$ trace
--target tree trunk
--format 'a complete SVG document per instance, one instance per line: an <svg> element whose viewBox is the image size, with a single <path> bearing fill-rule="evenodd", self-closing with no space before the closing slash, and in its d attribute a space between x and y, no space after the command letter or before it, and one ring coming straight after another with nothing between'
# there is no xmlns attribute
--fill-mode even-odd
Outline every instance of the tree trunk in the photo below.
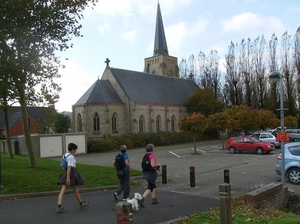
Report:
<svg viewBox="0 0 300 224"><path fill-rule="evenodd" d="M195 132L193 138L194 136L194 149L195 155L197 153L196 148L196 135Z"/></svg>
<svg viewBox="0 0 300 224"><path fill-rule="evenodd" d="M28 152L29 167L37 167L35 154L34 150L30 134L30 131L28 121L27 107L25 97L25 91L23 87L22 90L20 92L20 100L19 102L21 106L22 116L22 123L25 140L26 145Z"/></svg>
<svg viewBox="0 0 300 224"><path fill-rule="evenodd" d="M8 157L12 159L14 158L14 154L11 142L10 129L9 121L8 116L8 109L6 106L4 109L5 122L6 130L6 140L8 148Z"/></svg>

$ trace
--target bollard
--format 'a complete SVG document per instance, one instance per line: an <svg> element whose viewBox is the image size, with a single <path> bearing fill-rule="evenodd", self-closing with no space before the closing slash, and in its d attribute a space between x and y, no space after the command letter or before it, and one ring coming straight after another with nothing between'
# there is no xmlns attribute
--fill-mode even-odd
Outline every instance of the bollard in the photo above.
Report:
<svg viewBox="0 0 300 224"><path fill-rule="evenodd" d="M166 165L162 165L162 184L167 184L167 174Z"/></svg>
<svg viewBox="0 0 300 224"><path fill-rule="evenodd" d="M191 166L190 169L190 187L195 187L195 167Z"/></svg>
<svg viewBox="0 0 300 224"><path fill-rule="evenodd" d="M124 223L133 224L132 207L133 206L129 203L127 202L120 202L116 204L116 210L115 208L117 215L116 213L117 220L117 224L122 223L122 224Z"/></svg>
<svg viewBox="0 0 300 224"><path fill-rule="evenodd" d="M230 170L226 169L224 171L224 183L228 183L229 185L230 182L229 171Z"/></svg>
<svg viewBox="0 0 300 224"><path fill-rule="evenodd" d="M219 192L220 210L220 223L223 224L232 224L232 220L231 203L231 185L229 184L224 183L219 185Z"/></svg>

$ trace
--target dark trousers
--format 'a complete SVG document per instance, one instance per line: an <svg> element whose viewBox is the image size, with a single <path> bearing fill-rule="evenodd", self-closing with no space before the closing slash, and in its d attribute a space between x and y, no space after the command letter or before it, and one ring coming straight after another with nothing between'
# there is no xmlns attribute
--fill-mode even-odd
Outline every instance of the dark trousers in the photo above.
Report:
<svg viewBox="0 0 300 224"><path fill-rule="evenodd" d="M119 185L116 192L119 196L123 191L123 199L127 199L129 197L130 191L130 175L129 171L117 171L117 175L119 180Z"/></svg>

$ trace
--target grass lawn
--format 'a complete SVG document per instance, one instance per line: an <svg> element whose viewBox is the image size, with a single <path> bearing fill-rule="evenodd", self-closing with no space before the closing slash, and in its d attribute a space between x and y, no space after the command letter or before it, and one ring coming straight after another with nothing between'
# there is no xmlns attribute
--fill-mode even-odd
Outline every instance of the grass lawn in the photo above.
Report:
<svg viewBox="0 0 300 224"><path fill-rule="evenodd" d="M232 224L292 224L300 224L300 216L297 216L293 213L288 213L283 211L279 211L274 209L267 209L263 211L256 209L252 206L246 205L245 206L242 195L232 200ZM198 213L200 214L191 215L182 220L171 223L174 224L220 224L220 209L216 208L206 212Z"/></svg>
<svg viewBox="0 0 300 224"><path fill-rule="evenodd" d="M16 194L31 193L53 191L60 190L61 187L57 184L58 177L63 171L60 166L60 161L44 158L37 158L37 168L30 168L29 165L28 157L26 156L15 155L15 159L9 159L6 153L1 153L2 184L4 186L4 190L0 190L0 195L9 194ZM77 164L76 166L78 170L86 179L84 188L88 188L106 186L117 185L118 181L115 168L113 167L105 167L93 165ZM133 170L130 176L138 176L142 175L142 171Z"/></svg>

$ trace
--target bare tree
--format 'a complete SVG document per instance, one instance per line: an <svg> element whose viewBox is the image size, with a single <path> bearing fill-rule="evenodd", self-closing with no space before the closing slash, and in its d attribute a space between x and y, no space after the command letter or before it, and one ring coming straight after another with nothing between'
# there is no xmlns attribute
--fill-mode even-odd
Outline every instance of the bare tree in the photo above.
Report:
<svg viewBox="0 0 300 224"><path fill-rule="evenodd" d="M215 99L218 100L221 98L220 76L219 67L219 63L220 57L218 56L218 52L215 50L211 50L209 55L206 57L204 53L200 51L198 55L198 59L199 77L200 81L199 82L201 87L206 88L204 87L209 87L213 92L215 96Z"/></svg>
<svg viewBox="0 0 300 224"><path fill-rule="evenodd" d="M229 47L228 52L228 53L229 54L225 55L226 65L226 81L228 84L229 100L231 105L238 105L242 104L243 94L242 88L242 84L240 80L239 74L238 60L237 47L232 41Z"/></svg>
<svg viewBox="0 0 300 224"><path fill-rule="evenodd" d="M293 55L294 59L294 64L296 71L296 84L297 96L298 96L296 100L297 104L297 109L299 112L300 108L300 27L298 27L298 28L295 35L294 36L294 51Z"/></svg>
<svg viewBox="0 0 300 224"><path fill-rule="evenodd" d="M253 52L252 60L252 64L253 68L252 70L254 82L256 83L257 100L257 104L254 104L255 108L264 108L264 102L266 99L267 88L266 87L266 81L267 81L265 77L266 70L265 57L266 42L264 36L262 36L262 38L258 37L253 41L252 46L252 54Z"/></svg>
<svg viewBox="0 0 300 224"><path fill-rule="evenodd" d="M279 66L278 63L278 57L277 53L278 39L276 35L274 33L271 37L271 41L270 39L268 47L269 52L268 57L268 68L269 72L278 71ZM277 108L279 108L279 104L278 89L279 83L269 82L270 84L270 96L268 102L266 106L269 110L274 111L276 111Z"/></svg>
<svg viewBox="0 0 300 224"><path fill-rule="evenodd" d="M238 58L239 62L238 64L240 73L239 73L242 78L244 87L243 89L244 93L243 95L245 96L244 103L250 107L252 106L252 101L254 93L253 82L254 81L252 77L252 69L251 56L252 58L251 50L252 46L251 45L251 40L248 38L247 42L243 39L239 47L239 56Z"/></svg>
<svg viewBox="0 0 300 224"><path fill-rule="evenodd" d="M182 59L180 63L179 64L179 71L180 77L184 79L188 79L188 65L186 61L186 59Z"/></svg>
<svg viewBox="0 0 300 224"><path fill-rule="evenodd" d="M194 55L191 55L189 58L188 68L189 72L188 78L194 81L195 81L195 62Z"/></svg>
<svg viewBox="0 0 300 224"><path fill-rule="evenodd" d="M296 78L294 74L293 60L292 55L292 40L291 35L290 35L286 32L282 35L281 40L281 68L283 76L283 80L285 87L284 96L289 113L289 114L294 116L298 113L295 111L296 88L295 84Z"/></svg>

